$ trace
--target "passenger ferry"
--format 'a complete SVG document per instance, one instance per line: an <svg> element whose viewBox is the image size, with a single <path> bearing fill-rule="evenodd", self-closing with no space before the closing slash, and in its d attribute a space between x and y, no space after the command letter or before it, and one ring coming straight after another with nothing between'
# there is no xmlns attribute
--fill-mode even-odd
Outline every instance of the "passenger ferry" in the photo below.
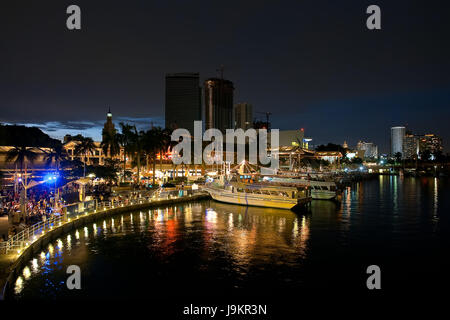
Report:
<svg viewBox="0 0 450 320"><path fill-rule="evenodd" d="M202 189L209 193L214 200L222 202L248 206L255 206L286 209L292 209L297 206L302 206L311 202L311 197L310 189L308 186L288 187L235 181L226 181L223 177L217 180L206 184Z"/></svg>

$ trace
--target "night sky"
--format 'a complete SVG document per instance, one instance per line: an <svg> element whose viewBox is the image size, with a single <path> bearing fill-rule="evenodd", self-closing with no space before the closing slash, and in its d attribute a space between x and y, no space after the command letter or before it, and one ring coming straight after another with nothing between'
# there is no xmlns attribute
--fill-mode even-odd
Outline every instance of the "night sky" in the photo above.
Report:
<svg viewBox="0 0 450 320"><path fill-rule="evenodd" d="M60 138L66 133L83 133L98 139L109 106L116 120L134 122L142 128L164 124L164 75L173 72L199 72L202 80L216 76L220 64L225 66L224 77L235 83L235 102L250 102L257 111L271 111L273 127L283 129L305 128L306 135L313 138L315 144L331 142L342 143L346 139L351 146L361 139L378 143L382 152L388 152L390 125L406 125L416 133L432 132L443 136L446 152L450 151L450 39L449 34L450 12L445 1L273 1L174 1L170 0L112 1L2 1L0 5L0 122L35 124L54 137ZM69 31L66 27L66 7L71 4L80 5L82 12L82 31ZM382 30L371 31L366 28L366 7L371 4L380 5L382 14Z"/></svg>

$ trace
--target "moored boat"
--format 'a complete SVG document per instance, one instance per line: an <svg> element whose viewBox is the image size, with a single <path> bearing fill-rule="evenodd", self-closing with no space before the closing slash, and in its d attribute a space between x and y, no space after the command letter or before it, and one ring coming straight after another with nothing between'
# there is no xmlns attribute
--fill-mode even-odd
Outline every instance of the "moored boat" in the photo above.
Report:
<svg viewBox="0 0 450 320"><path fill-rule="evenodd" d="M209 193L214 200L222 202L248 206L257 206L274 208L289 209L307 204L311 201L311 195L310 190L307 186L289 187L251 183L246 183L235 181L222 181L220 180L205 184L204 188L202 189Z"/></svg>

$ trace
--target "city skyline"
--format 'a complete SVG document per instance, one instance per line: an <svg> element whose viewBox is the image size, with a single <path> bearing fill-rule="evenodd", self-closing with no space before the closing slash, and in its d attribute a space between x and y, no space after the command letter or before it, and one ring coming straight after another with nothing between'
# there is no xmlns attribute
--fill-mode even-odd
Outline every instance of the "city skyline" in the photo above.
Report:
<svg viewBox="0 0 450 320"><path fill-rule="evenodd" d="M6 50L0 50L0 59L8 62L0 76L2 91L0 103L2 109L1 122L36 124L55 137L62 138L62 132L84 132L93 137L100 137L105 112L110 107L117 122L130 119L147 128L152 124L164 126L164 75L173 72L199 72L201 84L206 79L219 76L215 69L224 64L224 77L235 84L234 101L249 101L257 112L272 112L271 121L273 127L288 130L303 128L316 144L332 142L341 144L345 141L354 146L360 140L370 140L378 145L381 153L389 152L389 127L400 125L408 126L421 133L433 132L443 138L445 152L449 150L450 128L445 124L450 115L449 43L440 41L444 36L444 11L423 4L401 1L394 3L378 1L383 10L383 30L371 33L365 26L365 3L338 4L327 2L320 6L304 3L279 5L267 3L240 3L236 6L231 5L190 3L178 6L174 12L168 4L153 5L133 2L124 10L120 5L108 3L108 13L104 14L102 3L79 1L83 16L83 28L78 32L69 32L65 26L65 5L53 2L26 5L2 4L0 23L5 23L6 32L2 41ZM221 12L212 21L210 12ZM165 19L174 14L178 19ZM27 25L40 25L30 30ZM401 14L408 9L408 15ZM164 28L164 35L158 31Z"/></svg>
<svg viewBox="0 0 450 320"><path fill-rule="evenodd" d="M360 313L352 297L362 298L378 310L384 305L404 312L409 307L398 302L399 296L420 298L420 304L434 312L437 298L449 285L447 254L450 246L450 56L447 0L397 0L303 1L233 0L225 1L177 0L165 1L48 0L44 1L0 1L0 292L0 302L20 312L16 302L75 302L82 306L91 301L106 301L128 313L137 309L141 300L151 316L161 313L164 319L195 318L276 319L299 318L307 308L318 314L325 308L345 314ZM319 303L321 308L311 307L309 300Z"/></svg>

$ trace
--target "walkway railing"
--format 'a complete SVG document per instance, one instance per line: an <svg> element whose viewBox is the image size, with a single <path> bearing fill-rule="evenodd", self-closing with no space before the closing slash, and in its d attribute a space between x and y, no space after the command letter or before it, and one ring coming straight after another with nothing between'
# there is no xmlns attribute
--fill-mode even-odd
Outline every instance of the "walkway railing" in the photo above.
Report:
<svg viewBox="0 0 450 320"><path fill-rule="evenodd" d="M106 210L121 207L131 206L141 204L164 200L181 198L186 197L190 197L202 192L199 190L179 191L177 190L159 194L155 196L139 197L131 199L100 201L94 200L72 204L63 207L63 214L59 216L54 216L46 221L42 221L31 226L11 237L6 241L0 243L0 254L5 254L16 251L19 254L26 248L47 232L55 228L63 225L78 218L96 213L101 210Z"/></svg>

